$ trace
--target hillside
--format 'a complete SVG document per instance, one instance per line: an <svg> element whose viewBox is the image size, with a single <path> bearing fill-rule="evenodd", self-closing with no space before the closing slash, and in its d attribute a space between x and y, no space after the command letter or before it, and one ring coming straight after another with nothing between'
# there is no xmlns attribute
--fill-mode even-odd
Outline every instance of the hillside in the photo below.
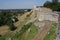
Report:
<svg viewBox="0 0 60 40"><path fill-rule="evenodd" d="M40 8L40 7L36 8L37 10L34 9L30 11L31 11L24 14L21 16L18 15L18 19L19 21L16 22L16 23L13 24L18 28L15 31L10 31L11 30L7 31L7 33L5 33L4 35L2 35L2 37L0 37L1 40L46 40L46 37L47 37L47 39L49 39L50 40L50 38L53 40L56 39L56 36L55 36L56 35L57 23L58 21L57 20L58 19L58 14L55 13L53 12L49 9L48 8ZM49 12L47 12L47 9ZM6 28L5 30L7 30ZM48 36L50 37L48 38ZM51 33L51 32L53 32ZM56 20L55 19L56 19ZM55 26L56 25L56 26ZM53 30L54 29L54 30ZM3 30L2 30L3 31ZM52 31L51 31L52 30ZM49 35L50 34L50 35ZM52 35L53 35L53 36Z"/></svg>

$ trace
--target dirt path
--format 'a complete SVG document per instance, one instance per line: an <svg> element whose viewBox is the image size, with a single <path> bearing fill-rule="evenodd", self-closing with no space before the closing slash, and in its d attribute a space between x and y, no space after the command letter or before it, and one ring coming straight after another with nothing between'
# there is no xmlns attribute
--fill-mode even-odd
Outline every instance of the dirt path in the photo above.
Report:
<svg viewBox="0 0 60 40"><path fill-rule="evenodd" d="M33 40L43 40L43 39L45 36L47 32L50 28L50 26L51 22L46 22L45 26L42 28L42 29L36 36Z"/></svg>

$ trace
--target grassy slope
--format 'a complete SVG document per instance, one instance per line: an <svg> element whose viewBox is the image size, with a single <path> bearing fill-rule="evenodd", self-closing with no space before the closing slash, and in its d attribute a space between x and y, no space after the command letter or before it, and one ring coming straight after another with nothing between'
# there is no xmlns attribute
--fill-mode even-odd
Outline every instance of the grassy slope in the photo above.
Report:
<svg viewBox="0 0 60 40"><path fill-rule="evenodd" d="M22 29L18 32L17 33L12 39L14 40L18 40L21 39L24 33L25 32L31 27L32 23L30 23L28 24L23 26Z"/></svg>
<svg viewBox="0 0 60 40"><path fill-rule="evenodd" d="M56 33L57 23L53 22L51 27L49 31L48 32L50 33L46 35L44 39L45 40L54 40L56 36Z"/></svg>
<svg viewBox="0 0 60 40"><path fill-rule="evenodd" d="M18 32L17 33L12 39L15 40L28 40L32 40L32 39L38 32L37 28L36 27L33 23L29 23L29 24L23 26L21 30ZM24 35L23 37L24 32L25 32L30 28L31 28L31 32L29 32L28 37L25 39L24 39Z"/></svg>
<svg viewBox="0 0 60 40"><path fill-rule="evenodd" d="M38 31L35 25L33 23L31 26L31 32L29 32L29 33L26 40L32 40L34 37L38 32Z"/></svg>

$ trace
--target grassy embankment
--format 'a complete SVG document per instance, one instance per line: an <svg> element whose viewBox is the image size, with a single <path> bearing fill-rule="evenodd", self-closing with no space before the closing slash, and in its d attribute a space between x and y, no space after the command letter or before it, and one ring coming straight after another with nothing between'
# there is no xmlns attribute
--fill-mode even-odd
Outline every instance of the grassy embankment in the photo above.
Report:
<svg viewBox="0 0 60 40"><path fill-rule="evenodd" d="M32 40L34 36L38 33L38 31L36 27L33 23L28 23L30 24L24 25L24 26L20 31L20 32L16 34L13 38L13 40ZM24 39L25 35L23 35L30 27L31 29L31 30L28 35L26 39L25 37Z"/></svg>
<svg viewBox="0 0 60 40"><path fill-rule="evenodd" d="M44 39L45 40L55 40L56 36L56 33L57 23L53 22L50 29L46 35Z"/></svg>

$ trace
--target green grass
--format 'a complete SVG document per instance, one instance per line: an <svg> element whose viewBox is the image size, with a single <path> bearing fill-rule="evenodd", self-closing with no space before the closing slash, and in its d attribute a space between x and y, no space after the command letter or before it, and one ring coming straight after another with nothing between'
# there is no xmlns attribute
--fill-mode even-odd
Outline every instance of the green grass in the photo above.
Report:
<svg viewBox="0 0 60 40"><path fill-rule="evenodd" d="M29 24L23 27L21 31L20 29L20 33L17 33L13 39L14 40L32 40L34 37L38 32L38 31L36 27L33 23L29 23ZM24 32L26 32L30 27L31 29L31 33L30 31L27 37L28 38L24 38L24 34L23 36Z"/></svg>
<svg viewBox="0 0 60 40"><path fill-rule="evenodd" d="M20 40L22 37L24 33L25 32L31 27L32 23L30 23L28 24L23 26L21 30L18 32L16 34L12 39L15 40Z"/></svg>
<svg viewBox="0 0 60 40"><path fill-rule="evenodd" d="M31 27L31 32L29 32L29 33L26 40L31 40L35 37L38 32L38 30L34 24L32 24Z"/></svg>
<svg viewBox="0 0 60 40"><path fill-rule="evenodd" d="M56 33L57 23L53 22L49 31L48 30L49 34L46 34L45 38L43 39L46 40L54 40L56 37Z"/></svg>
<svg viewBox="0 0 60 40"><path fill-rule="evenodd" d="M33 23L30 23L28 24L21 29L19 33L16 34L13 38L13 40L32 40L37 33L38 33L38 29L36 27ZM23 36L24 32L26 32L29 28L31 28L31 30L28 35L26 39L24 35Z"/></svg>

